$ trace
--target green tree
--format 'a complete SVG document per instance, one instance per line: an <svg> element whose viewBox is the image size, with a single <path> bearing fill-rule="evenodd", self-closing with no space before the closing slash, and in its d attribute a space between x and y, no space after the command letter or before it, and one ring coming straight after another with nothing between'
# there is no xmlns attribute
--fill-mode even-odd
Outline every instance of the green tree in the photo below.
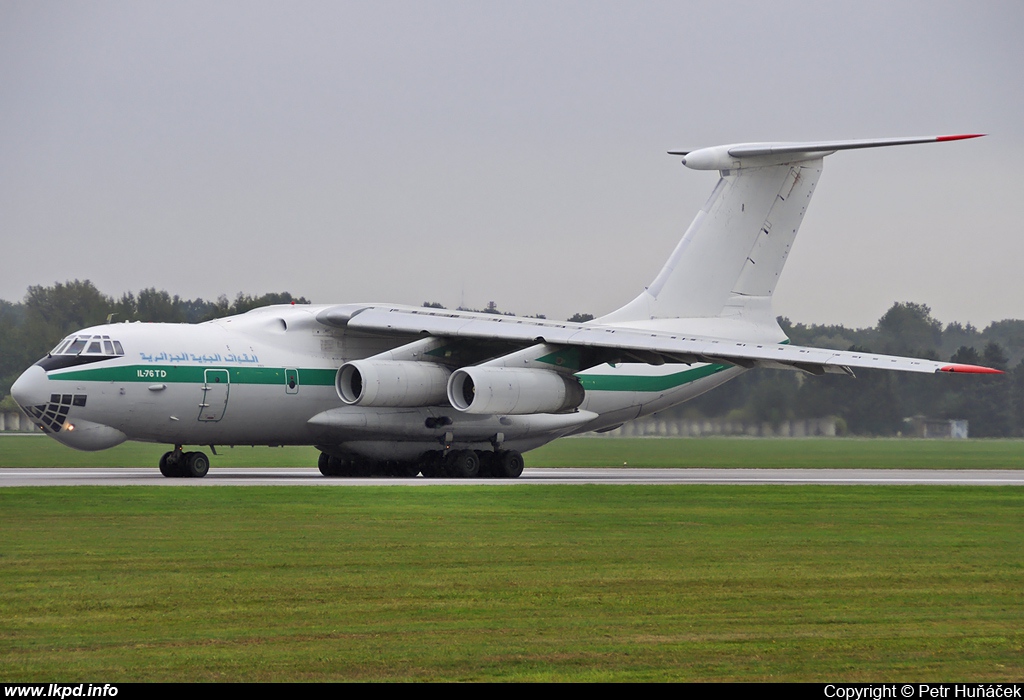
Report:
<svg viewBox="0 0 1024 700"><path fill-rule="evenodd" d="M751 393L750 404L750 411L754 419L760 422L768 422L777 428L780 422L794 418L798 391L798 379L795 372L783 370L771 373L755 386Z"/></svg>
<svg viewBox="0 0 1024 700"><path fill-rule="evenodd" d="M1010 399L1011 423L1011 434L1015 436L1024 435L1024 360L1021 360L1008 374L1008 379Z"/></svg>
<svg viewBox="0 0 1024 700"><path fill-rule="evenodd" d="M237 294L234 303L230 302L225 295L221 295L216 302L210 303L199 300L183 303L184 307L196 307L204 303L206 311L201 320L209 320L244 313L253 309L276 304L310 304L309 300L304 297L293 297L288 291L278 293L269 293L258 296L253 296L242 293ZM194 314L190 312L185 314L187 319Z"/></svg>
<svg viewBox="0 0 1024 700"><path fill-rule="evenodd" d="M931 317L931 309L926 305L909 302L895 304L879 319L878 328L883 352L901 355L914 355L924 357L938 357L937 351L942 341L942 324Z"/></svg>
<svg viewBox="0 0 1024 700"><path fill-rule="evenodd" d="M942 343L940 349L940 356L949 356L953 354L961 347L979 347L983 345L982 335L975 326L969 323L965 325L955 322L948 323L942 333Z"/></svg>
<svg viewBox="0 0 1024 700"><path fill-rule="evenodd" d="M186 322L185 312L181 299L176 295L172 297L168 292L162 290L158 291L154 288L148 288L140 291L138 295L135 320L146 322L179 323Z"/></svg>
<svg viewBox="0 0 1024 700"><path fill-rule="evenodd" d="M1007 437L1014 433L1013 398L1013 383L1007 375L955 376L950 378L960 386L952 393L943 413L944 417L965 419L969 420L969 432L972 437ZM980 364L997 369L1006 370L1008 363L1005 351L996 343L988 343L980 356L974 348L962 347L951 357L951 362L967 364Z"/></svg>
<svg viewBox="0 0 1024 700"><path fill-rule="evenodd" d="M14 304L0 299L0 397L7 394L12 384L30 361L26 355L23 331L25 313L23 304Z"/></svg>
<svg viewBox="0 0 1024 700"><path fill-rule="evenodd" d="M797 400L798 414L804 417L820 417L835 415L843 418L852 434L869 435L892 435L901 429L905 410L899 385L895 373L871 369L858 371L855 379L846 376L830 374L818 377L806 377L801 385ZM870 352L861 347L851 346L850 351L863 353Z"/></svg>
<svg viewBox="0 0 1024 700"><path fill-rule="evenodd" d="M980 335L983 342L996 342L1007 351L1011 364L1015 364L1024 359L1024 320L1008 319L991 323ZM976 342L975 346L980 346L981 342Z"/></svg>
<svg viewBox="0 0 1024 700"><path fill-rule="evenodd" d="M115 306L113 300L102 294L89 280L58 283L48 287L40 286L29 287L25 300L25 322L22 334L23 349L22 364L26 365L46 354L59 340L75 330L104 323Z"/></svg>
<svg viewBox="0 0 1024 700"><path fill-rule="evenodd" d="M56 335L62 336L74 330L88 326L103 323L114 305L113 300L100 292L89 280L57 283L50 287L29 286L25 301L27 324L41 326L56 331ZM60 338L52 337L54 342Z"/></svg>

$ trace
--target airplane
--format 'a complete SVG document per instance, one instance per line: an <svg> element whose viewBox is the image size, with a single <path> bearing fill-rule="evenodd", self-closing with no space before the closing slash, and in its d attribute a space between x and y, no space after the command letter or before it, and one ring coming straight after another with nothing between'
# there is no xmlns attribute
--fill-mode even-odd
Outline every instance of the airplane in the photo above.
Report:
<svg viewBox="0 0 1024 700"><path fill-rule="evenodd" d="M11 389L15 400L45 434L78 450L102 450L128 440L170 444L158 465L165 477L204 477L210 460L203 451L184 451L184 446L279 445L315 445L320 452L318 466L323 476L519 477L524 467L523 453L563 436L607 430L696 397L756 367L851 375L859 368L935 373L999 373L988 367L790 345L771 308L772 295L822 171L823 158L838 151L976 138L980 133L947 136L787 143L747 143L671 152L692 170L719 170L718 183L652 283L622 307L586 324L389 304L275 305L200 324L120 323L90 327L69 335L19 377Z"/></svg>

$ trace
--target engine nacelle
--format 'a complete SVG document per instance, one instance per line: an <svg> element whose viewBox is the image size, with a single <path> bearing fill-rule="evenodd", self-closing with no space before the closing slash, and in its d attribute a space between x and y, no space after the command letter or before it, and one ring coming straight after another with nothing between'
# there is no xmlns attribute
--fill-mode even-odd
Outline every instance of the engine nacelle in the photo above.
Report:
<svg viewBox="0 0 1024 700"><path fill-rule="evenodd" d="M452 371L439 364L426 362L373 360L354 360L345 364L337 371L336 388L339 396L345 404L373 407L420 407L445 403L448 378Z"/></svg>
<svg viewBox="0 0 1024 700"><path fill-rule="evenodd" d="M452 406L462 412L473 414L494 414L521 415L541 413L559 413L573 410L582 403L585 395L584 389L575 377L550 371L535 369L479 366L459 369L453 372L448 382L447 395Z"/></svg>

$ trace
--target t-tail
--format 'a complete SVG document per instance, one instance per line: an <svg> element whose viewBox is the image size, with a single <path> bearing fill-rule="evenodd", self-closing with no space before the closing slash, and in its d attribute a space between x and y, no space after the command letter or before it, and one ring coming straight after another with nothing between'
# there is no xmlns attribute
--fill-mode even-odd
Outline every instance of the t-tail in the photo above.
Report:
<svg viewBox="0 0 1024 700"><path fill-rule="evenodd" d="M719 319L710 325L723 328L726 319L746 322L742 325L759 328L764 336L781 335L771 308L771 299L822 171L823 159L835 151L976 138L982 134L794 143L747 143L712 147L686 152L673 150L691 170L719 170L721 177L706 204L702 207L654 281L639 295L623 307L597 320L601 323L671 328L673 319Z"/></svg>

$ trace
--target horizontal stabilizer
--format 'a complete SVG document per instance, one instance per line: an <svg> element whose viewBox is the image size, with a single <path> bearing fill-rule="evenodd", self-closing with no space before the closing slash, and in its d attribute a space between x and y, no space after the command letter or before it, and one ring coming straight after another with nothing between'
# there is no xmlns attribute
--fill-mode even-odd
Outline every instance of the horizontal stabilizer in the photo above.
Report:
<svg viewBox="0 0 1024 700"><path fill-rule="evenodd" d="M816 159L837 151L890 146L962 140L980 137L985 134L961 134L957 135L806 142L774 142L735 144L711 147L690 151L670 151L671 155L683 155L683 164L692 169L703 170L723 170L772 165Z"/></svg>

